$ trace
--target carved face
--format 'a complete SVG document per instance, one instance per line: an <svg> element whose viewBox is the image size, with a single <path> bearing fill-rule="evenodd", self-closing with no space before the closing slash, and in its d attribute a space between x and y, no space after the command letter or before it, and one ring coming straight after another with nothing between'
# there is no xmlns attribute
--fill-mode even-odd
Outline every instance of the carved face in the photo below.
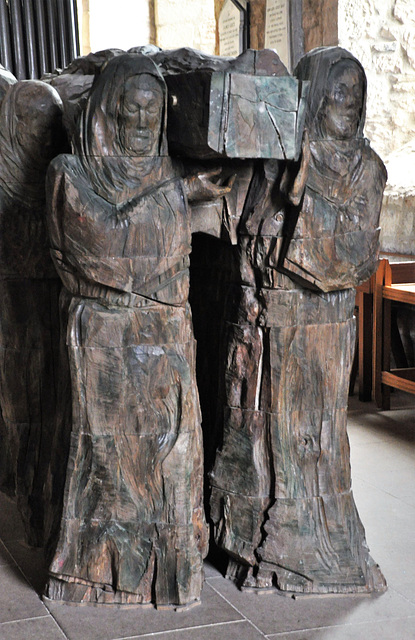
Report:
<svg viewBox="0 0 415 640"><path fill-rule="evenodd" d="M343 61L334 65L330 73L328 81L328 92L326 100L323 118L323 128L326 136L330 138L339 139L348 139L352 138L356 135L359 125L363 104L363 97L364 85L360 70L352 61Z"/></svg>
<svg viewBox="0 0 415 640"><path fill-rule="evenodd" d="M164 98L160 84L151 74L142 74L130 78L126 83L120 110L120 116L121 142L127 155L146 156L158 155L159 140L161 129Z"/></svg>
<svg viewBox="0 0 415 640"><path fill-rule="evenodd" d="M41 87L33 85L29 94L22 93L21 100L16 102L15 117L18 123L17 130L17 138L22 148L33 158L38 158L40 163L47 164L62 144L62 108L58 96L54 97L43 91Z"/></svg>

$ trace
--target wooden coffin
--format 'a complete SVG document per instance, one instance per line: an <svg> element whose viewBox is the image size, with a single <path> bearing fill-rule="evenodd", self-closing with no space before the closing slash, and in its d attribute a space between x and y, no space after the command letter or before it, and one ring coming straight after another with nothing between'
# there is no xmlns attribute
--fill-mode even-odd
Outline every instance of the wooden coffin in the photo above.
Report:
<svg viewBox="0 0 415 640"><path fill-rule="evenodd" d="M191 73L165 76L169 91L168 126L169 153L192 158L249 158L298 159L300 153L305 114L305 101L309 83L290 77L259 76L221 71L203 71Z"/></svg>

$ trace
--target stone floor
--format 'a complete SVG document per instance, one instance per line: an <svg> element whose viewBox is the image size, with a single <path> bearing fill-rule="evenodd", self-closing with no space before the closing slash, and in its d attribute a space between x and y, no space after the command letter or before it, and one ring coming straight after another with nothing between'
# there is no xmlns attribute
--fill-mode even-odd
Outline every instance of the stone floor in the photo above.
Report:
<svg viewBox="0 0 415 640"><path fill-rule="evenodd" d="M382 596L304 596L295 599L275 593L268 594L242 593L210 563L206 563L206 578L201 605L186 612L157 611L153 609L74 606L43 601L39 598L45 575L40 553L25 546L21 537L21 526L13 502L0 497L0 640L113 640L147 638L158 640L300 640L409 640L415 637L415 397L395 392L392 397L393 410L386 412L377 411L372 403L361 403L354 397L350 401L349 421L354 495L365 528L372 555L381 566L389 584L389 590Z"/></svg>

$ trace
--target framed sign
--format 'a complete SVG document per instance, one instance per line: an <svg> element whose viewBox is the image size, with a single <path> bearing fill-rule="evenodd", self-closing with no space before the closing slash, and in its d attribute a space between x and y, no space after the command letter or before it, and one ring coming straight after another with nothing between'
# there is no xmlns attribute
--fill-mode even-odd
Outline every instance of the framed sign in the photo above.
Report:
<svg viewBox="0 0 415 640"><path fill-rule="evenodd" d="M282 61L290 71L292 67L291 52L291 40L290 17L289 0L266 0L265 35L265 48L275 49Z"/></svg>
<svg viewBox="0 0 415 640"><path fill-rule="evenodd" d="M249 47L248 36L249 23L248 10L249 6L247 0L225 0L218 20L219 38L219 54L223 56L237 56L245 51Z"/></svg>

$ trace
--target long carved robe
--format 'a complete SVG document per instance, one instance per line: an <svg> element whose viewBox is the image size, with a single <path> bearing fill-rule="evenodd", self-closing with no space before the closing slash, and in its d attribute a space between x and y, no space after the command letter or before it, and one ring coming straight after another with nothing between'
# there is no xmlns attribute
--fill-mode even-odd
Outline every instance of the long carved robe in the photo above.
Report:
<svg viewBox="0 0 415 640"><path fill-rule="evenodd" d="M44 182L48 161L62 146L61 118L62 104L55 90L40 81L23 81L15 84L8 89L0 110L0 290L1 301L0 322L0 404L2 419L0 423L0 490L16 497L28 543L39 547L44 544L49 532L51 516L48 505L50 495L49 472L51 445L56 426L57 378L59 354L59 293L61 285L50 256L45 211L46 207Z"/></svg>
<svg viewBox="0 0 415 640"><path fill-rule="evenodd" d="M345 160L326 153L327 141L312 141L310 171L304 196L299 209L282 208L277 166L266 162L253 179L238 232L239 268L228 313L225 374L223 380L223 438L211 476L212 493L210 503L216 542L231 557L227 573L245 587L268 587L275 583L282 590L306 592L355 592L385 589L385 580L368 553L364 532L352 495L348 439L346 430L348 386L355 342L354 287L368 278L376 267L378 224L385 174L383 164L362 138L345 152ZM291 241L286 251L284 239L291 226ZM331 174L323 162L330 156Z"/></svg>
<svg viewBox="0 0 415 640"><path fill-rule="evenodd" d="M51 444L55 427L59 333L58 299L61 286L50 257L43 211L29 208L10 197L0 188L0 292L2 303L0 318L0 402L3 421L1 444L0 478L2 490L16 496L29 543L36 545L43 545L47 526L45 508L45 485L47 481Z"/></svg>
<svg viewBox="0 0 415 640"><path fill-rule="evenodd" d="M51 233L54 259L66 289L71 294L67 340L70 361L73 411L70 451L59 541L50 570L49 597L84 601L130 603L185 604L199 599L202 580L202 558L206 551L206 528L203 509L203 470L199 407L195 376L195 345L188 303L190 236L190 218L181 180L175 177L168 158L163 160L163 174L171 176L135 198L126 221L121 222L116 208L94 191L77 156L61 156L50 165L49 180L54 189L52 206Z"/></svg>

